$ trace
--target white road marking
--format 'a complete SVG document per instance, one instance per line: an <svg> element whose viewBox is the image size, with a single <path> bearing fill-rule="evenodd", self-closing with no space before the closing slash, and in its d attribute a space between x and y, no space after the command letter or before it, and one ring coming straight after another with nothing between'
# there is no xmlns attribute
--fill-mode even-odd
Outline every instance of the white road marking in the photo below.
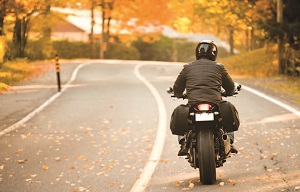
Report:
<svg viewBox="0 0 300 192"><path fill-rule="evenodd" d="M144 190L149 182L151 178L160 159L162 152L164 144L166 132L167 122L167 114L164 103L158 92L151 83L148 82L145 78L140 75L139 70L143 65L175 65L165 62L145 62L145 64L141 64L140 65L141 61L124 61L127 64L131 64L135 65L135 74L139 80L141 80L149 89L155 98L158 106L159 113L159 117L157 133L152 152L146 165L143 170L139 178L134 185L131 190L131 192L140 192ZM74 70L70 79L60 92L57 93L51 97L39 107L19 121L13 125L4 130L0 132L0 137L18 128L22 125L28 121L50 104L69 88L71 83L76 79L79 70L83 67L90 64L95 63L112 64L116 64L123 63L123 61L116 61L113 60L109 61L99 60L83 64L81 64ZM300 117L300 112L293 108L275 99L260 92L249 87L243 85L242 88L279 106L291 112ZM178 65L182 65L182 63L175 63Z"/></svg>
<svg viewBox="0 0 300 192"><path fill-rule="evenodd" d="M79 70L83 67L91 63L87 63L85 64L80 64L80 65L75 68L77 69L74 70L70 79L62 89L61 92L58 92L51 97L47 100L41 105L33 111L23 118L16 123L7 128L0 132L0 137L11 132L11 131L15 130L28 121L41 111L44 109L56 99L64 92L67 90L70 85L76 78Z"/></svg>
<svg viewBox="0 0 300 192"><path fill-rule="evenodd" d="M269 96L256 90L246 86L242 85L242 89L246 89L245 90L252 93L269 101L289 111L300 117L300 111L298 111L295 109L286 104L284 104L284 103Z"/></svg>
<svg viewBox="0 0 300 192"><path fill-rule="evenodd" d="M160 157L162 153L165 140L166 131L167 123L167 114L165 106L163 100L158 92L151 83L148 82L139 72L140 67L141 67L145 64L137 64L134 71L138 79L142 81L149 89L153 95L156 101L158 107L159 113L158 127L155 141L149 159L144 168L139 178L135 183L131 190L131 192L140 192L144 191L144 190L151 179L151 178L160 159Z"/></svg>

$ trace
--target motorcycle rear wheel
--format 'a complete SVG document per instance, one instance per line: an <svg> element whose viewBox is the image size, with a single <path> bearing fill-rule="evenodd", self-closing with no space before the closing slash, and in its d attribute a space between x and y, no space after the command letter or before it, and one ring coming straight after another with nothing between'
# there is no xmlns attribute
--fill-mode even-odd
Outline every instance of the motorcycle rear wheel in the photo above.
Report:
<svg viewBox="0 0 300 192"><path fill-rule="evenodd" d="M215 160L214 141L214 135L212 130L208 128L202 128L204 129L200 129L199 133L197 135L197 140L198 158L199 172L200 176L200 180L204 185L208 185L212 184L216 182L216 164Z"/></svg>

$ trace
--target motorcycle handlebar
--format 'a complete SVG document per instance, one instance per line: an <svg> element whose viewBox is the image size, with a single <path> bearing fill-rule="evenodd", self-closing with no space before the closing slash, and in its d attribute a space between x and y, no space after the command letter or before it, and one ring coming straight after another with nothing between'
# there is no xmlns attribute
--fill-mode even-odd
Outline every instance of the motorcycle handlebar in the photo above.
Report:
<svg viewBox="0 0 300 192"><path fill-rule="evenodd" d="M224 91L220 94L224 97L227 97L232 96L238 94L238 91L241 91L242 85L238 85L235 90L234 94L232 95L228 95L227 96L226 91ZM175 96L174 95L174 91L172 87L170 87L167 89L167 93L170 94L172 94L171 97L177 97ZM184 94L181 96L176 98L180 98L185 99L188 97L186 96L188 95Z"/></svg>

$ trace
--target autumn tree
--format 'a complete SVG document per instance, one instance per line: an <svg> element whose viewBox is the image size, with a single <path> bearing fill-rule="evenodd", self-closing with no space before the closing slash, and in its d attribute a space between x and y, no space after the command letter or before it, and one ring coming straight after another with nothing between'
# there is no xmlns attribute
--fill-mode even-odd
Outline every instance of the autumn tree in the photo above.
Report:
<svg viewBox="0 0 300 192"><path fill-rule="evenodd" d="M6 0L0 0L0 36L3 36L4 23L4 19L6 15Z"/></svg>
<svg viewBox="0 0 300 192"><path fill-rule="evenodd" d="M28 38L28 34L30 27L31 23L30 22L32 15L38 11L40 7L40 3L36 0L24 1L16 0L12 0L10 5L11 7L12 13L15 17L15 22L13 40L14 45L16 49L16 56L24 57L25 49L27 42Z"/></svg>

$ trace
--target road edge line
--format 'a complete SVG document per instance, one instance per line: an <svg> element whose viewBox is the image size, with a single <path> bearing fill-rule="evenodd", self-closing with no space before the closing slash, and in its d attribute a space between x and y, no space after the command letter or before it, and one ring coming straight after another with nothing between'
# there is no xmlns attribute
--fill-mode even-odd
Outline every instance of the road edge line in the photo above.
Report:
<svg viewBox="0 0 300 192"><path fill-rule="evenodd" d="M151 83L144 78L139 72L140 67L144 66L146 64L139 64L134 67L134 72L137 78L143 82L148 88L154 97L156 101L158 107L159 117L157 132L155 141L148 161L143 169L143 170L138 179L137 179L130 192L140 192L144 191L150 180L160 159L163 149L165 141L166 130L167 124L167 114L165 105L163 101L163 100L158 92Z"/></svg>
<svg viewBox="0 0 300 192"><path fill-rule="evenodd" d="M83 67L90 64L91 63L84 63L77 66L72 73L71 77L68 82L64 85L62 90L60 91L62 92L58 92L53 95L42 104L30 113L14 124L5 129L0 132L0 137L1 137L17 129L22 125L28 121L44 109L56 99L64 92L68 89L70 85L76 78L79 70Z"/></svg>
<svg viewBox="0 0 300 192"><path fill-rule="evenodd" d="M299 111L284 103L267 95L252 88L248 87L244 85L242 85L242 89L246 89L245 90L252 93L269 101L289 111L300 117L300 111Z"/></svg>

